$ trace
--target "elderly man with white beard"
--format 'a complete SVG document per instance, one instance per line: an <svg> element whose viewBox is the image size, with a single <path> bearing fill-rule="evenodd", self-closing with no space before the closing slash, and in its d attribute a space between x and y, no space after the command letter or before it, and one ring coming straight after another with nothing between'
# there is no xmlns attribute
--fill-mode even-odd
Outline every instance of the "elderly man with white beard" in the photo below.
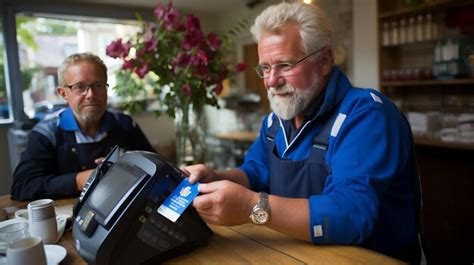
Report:
<svg viewBox="0 0 474 265"><path fill-rule="evenodd" d="M317 6L298 3L283 3L266 8L257 18L251 30L258 44L259 65L255 69L267 89L269 101L273 112L263 119L259 136L251 146L242 165L238 168L227 171L216 171L205 165L194 165L183 168L192 183L199 181L198 189L201 194L194 199L193 205L205 221L212 224L232 226L249 222L265 226L290 236L318 244L350 244L362 246L411 263L419 263L420 251L418 237L420 201L419 182L410 128L400 111L389 99L376 90L353 87L346 76L334 63L334 51L331 25L322 10Z"/></svg>

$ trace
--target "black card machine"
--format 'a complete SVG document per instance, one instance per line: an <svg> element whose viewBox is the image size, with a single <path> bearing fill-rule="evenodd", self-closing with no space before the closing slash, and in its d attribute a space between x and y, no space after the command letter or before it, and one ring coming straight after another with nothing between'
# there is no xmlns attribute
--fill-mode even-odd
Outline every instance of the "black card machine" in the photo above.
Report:
<svg viewBox="0 0 474 265"><path fill-rule="evenodd" d="M206 244L208 238L213 233L190 204L176 222L172 222L156 211L161 204L179 184L183 180L184 176L178 168L158 154L144 151L133 151L120 155L117 146L96 169L87 182L74 208L74 214L73 235L76 249L82 258L91 264L156 264L168 259L188 252L199 246Z"/></svg>

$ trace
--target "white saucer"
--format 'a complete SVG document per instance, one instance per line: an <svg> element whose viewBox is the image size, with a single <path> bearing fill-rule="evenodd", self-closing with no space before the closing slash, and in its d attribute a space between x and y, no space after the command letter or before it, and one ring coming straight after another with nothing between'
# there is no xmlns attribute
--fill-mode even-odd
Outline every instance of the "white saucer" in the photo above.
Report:
<svg viewBox="0 0 474 265"><path fill-rule="evenodd" d="M56 215L58 230L58 238L56 242L58 242L64 233L65 232L67 223L70 218L69 216L65 215ZM23 222L28 223L28 220L19 218L13 218L15 219L11 219L4 221L0 222L0 228L5 226L8 225L16 223L21 223ZM7 248L6 244L3 243L5 242L0 242L0 253L2 254L6 253L6 248Z"/></svg>
<svg viewBox="0 0 474 265"><path fill-rule="evenodd" d="M19 219L17 218L13 218L15 219L10 219L0 222L0 228L10 224L19 223L25 222L28 223L28 220Z"/></svg>
<svg viewBox="0 0 474 265"><path fill-rule="evenodd" d="M60 263L66 256L67 252L65 248L61 246L57 245L47 245L49 244L45 245L44 244L47 262L48 265L55 265Z"/></svg>
<svg viewBox="0 0 474 265"><path fill-rule="evenodd" d="M45 250L47 262L48 265L56 265L63 261L67 253L64 247L57 245L45 245ZM0 256L0 265L5 265L7 264L7 260L5 256Z"/></svg>

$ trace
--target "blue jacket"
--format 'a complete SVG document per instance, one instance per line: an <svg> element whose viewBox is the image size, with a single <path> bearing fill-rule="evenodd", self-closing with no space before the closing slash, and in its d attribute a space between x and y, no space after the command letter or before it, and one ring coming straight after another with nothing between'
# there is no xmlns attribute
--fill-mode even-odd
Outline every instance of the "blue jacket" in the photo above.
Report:
<svg viewBox="0 0 474 265"><path fill-rule="evenodd" d="M314 120L319 115L327 115L338 108L339 113L330 133L329 145L324 157L330 172L321 194L314 194L308 198L310 210L310 227L308 227L313 242L319 244L356 244L408 261L413 260L413 250L419 245L417 240L419 203L416 164L413 154L413 147L410 128L398 109L389 99L376 90L352 87L348 79L338 68L334 67L319 109L312 119L307 119L294 139L290 141L285 135L283 123L291 122L278 119L281 125L275 136L275 145L279 157L284 160L303 160L309 156L313 138L323 125ZM241 169L247 174L252 189L258 191L268 191L269 185L268 162L268 141L265 136L273 121L273 113L263 119L259 136L248 151ZM412 253L403 254L408 251Z"/></svg>
<svg viewBox="0 0 474 265"><path fill-rule="evenodd" d="M97 167L93 160L100 157L105 157L116 144L123 150L140 150L155 151L139 127L130 116L114 111L107 111L104 115L104 119L97 135L93 137L82 134L70 108L66 108L49 115L34 127L30 133L26 149L21 155L21 159L14 172L11 193L12 197L17 200L32 200L40 198L56 198L73 197L79 194L76 187L76 176L78 172Z"/></svg>

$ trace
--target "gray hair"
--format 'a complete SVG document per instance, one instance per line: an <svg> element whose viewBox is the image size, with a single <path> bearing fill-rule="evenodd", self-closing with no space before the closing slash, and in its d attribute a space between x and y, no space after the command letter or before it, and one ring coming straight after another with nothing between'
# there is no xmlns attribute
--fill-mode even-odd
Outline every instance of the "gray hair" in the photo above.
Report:
<svg viewBox="0 0 474 265"><path fill-rule="evenodd" d="M59 86L63 86L67 84L65 84L64 75L67 69L72 65L82 61L85 61L93 63L97 65L101 68L106 79L107 79L107 68L103 61L97 56L89 52L85 52L87 53L76 53L69 56L68 56L58 68L58 80Z"/></svg>
<svg viewBox="0 0 474 265"><path fill-rule="evenodd" d="M313 4L293 3L282 2L282 3L267 7L255 20L254 24L250 30L257 44L262 34L269 33L279 33L284 25L290 23L295 23L298 27L301 38L304 51L308 54L328 46L333 48L333 33L331 24L323 10L319 7Z"/></svg>

